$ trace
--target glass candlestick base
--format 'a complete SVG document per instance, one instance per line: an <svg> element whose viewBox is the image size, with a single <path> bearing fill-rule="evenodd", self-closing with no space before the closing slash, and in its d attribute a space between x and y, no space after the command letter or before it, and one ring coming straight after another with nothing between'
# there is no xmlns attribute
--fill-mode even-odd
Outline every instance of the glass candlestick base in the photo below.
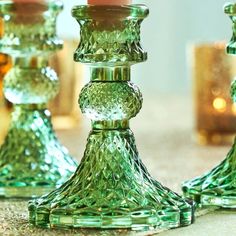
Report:
<svg viewBox="0 0 236 236"><path fill-rule="evenodd" d="M193 220L193 205L152 178L143 164L136 148L134 136L129 127L129 120L137 115L142 105L142 95L137 86L130 82L130 65L146 60L147 55L140 46L140 26L142 21L148 14L148 9L142 5L132 5L130 6L78 6L73 9L73 15L80 24L81 28L81 37L80 44L74 56L75 61L89 64L91 71L91 81L82 89L79 100L80 108L85 115L92 120L92 130L89 135L83 159L74 175L58 189L40 198L29 203L30 222L36 226L54 228L128 228L136 230L159 228L172 228L191 224Z"/></svg>
<svg viewBox="0 0 236 236"><path fill-rule="evenodd" d="M189 181L187 181L184 183L182 188L185 196L191 198L197 202L201 206L217 206L225 208L236 208L236 187L235 183L236 175L236 170L235 166L236 162L236 140L231 149L225 159L217 166L212 170L201 176ZM236 4L227 4L224 9L225 9L225 13L229 15L233 22L233 36L230 43L227 47L227 53L232 54L236 54L236 17ZM236 102L236 80L232 82L231 91L231 96L234 102Z"/></svg>
<svg viewBox="0 0 236 236"><path fill-rule="evenodd" d="M46 108L45 104L57 94L59 87L58 79L56 74L48 65L48 58L51 53L62 47L62 41L55 36L56 18L62 8L62 4L58 1L30 2L24 4L12 1L0 1L0 16L3 20L4 26L4 32L3 36L0 40L0 50L5 53L11 55L13 59L13 66L4 78L4 94L7 100L14 104L14 109L11 120L10 127L4 142L0 149L0 197L18 197L27 198L36 197L49 192L58 187L67 180L76 169L76 163L65 148L60 144L54 133L51 122L50 113Z"/></svg>

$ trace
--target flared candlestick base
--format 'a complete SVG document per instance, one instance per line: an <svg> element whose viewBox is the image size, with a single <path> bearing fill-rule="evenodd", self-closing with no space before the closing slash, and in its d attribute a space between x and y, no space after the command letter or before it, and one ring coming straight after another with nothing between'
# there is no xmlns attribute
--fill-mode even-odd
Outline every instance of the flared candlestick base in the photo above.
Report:
<svg viewBox="0 0 236 236"><path fill-rule="evenodd" d="M225 208L236 208L236 187L235 183L236 175L235 168L236 170L235 162L236 164L236 148L235 143L227 155L226 159L212 170L201 176L193 179L184 183L182 188L185 196L190 198L197 202L201 206L217 206Z"/></svg>
<svg viewBox="0 0 236 236"><path fill-rule="evenodd" d="M58 141L52 129L49 111L44 108L38 109L34 106L26 105L17 105L13 113L9 131L5 140L5 141L0 150L0 197L14 197L27 198L36 197L49 192L57 187L58 187L68 179L76 169L76 164L68 152Z"/></svg>
<svg viewBox="0 0 236 236"><path fill-rule="evenodd" d="M139 157L136 148L132 132L128 129L122 130L93 130L89 136L84 158L72 178L65 183L62 187L39 199L34 200L29 204L30 218L30 222L38 226L44 227L61 228L82 228L86 227L101 228L130 228L136 230L140 230L157 228L170 228L188 225L193 221L192 206L185 201L179 196L152 179Z"/></svg>

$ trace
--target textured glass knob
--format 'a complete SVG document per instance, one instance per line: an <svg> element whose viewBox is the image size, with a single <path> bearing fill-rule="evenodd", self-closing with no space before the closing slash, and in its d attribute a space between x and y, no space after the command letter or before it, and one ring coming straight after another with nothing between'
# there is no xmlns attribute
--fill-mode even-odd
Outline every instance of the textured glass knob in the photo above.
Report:
<svg viewBox="0 0 236 236"><path fill-rule="evenodd" d="M137 114L141 108L142 102L142 98L141 94L139 90L136 86L131 83L111 83L113 82L107 83L99 82L101 83L90 83L84 87L81 93L79 101L82 112L90 119L94 121L98 120L103 121L129 120Z"/></svg>
<svg viewBox="0 0 236 236"><path fill-rule="evenodd" d="M53 70L48 67L44 68L32 69L29 74L29 69L17 68L11 69L4 79L4 93L7 100L15 104L39 104L46 103L50 100L55 97L59 90L59 82L56 74L54 70Z"/></svg>

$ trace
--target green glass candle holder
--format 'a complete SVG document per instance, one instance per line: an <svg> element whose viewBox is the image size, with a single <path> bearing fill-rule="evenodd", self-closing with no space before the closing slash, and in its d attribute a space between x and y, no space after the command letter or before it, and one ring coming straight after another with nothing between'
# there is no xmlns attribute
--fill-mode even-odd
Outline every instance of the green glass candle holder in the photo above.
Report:
<svg viewBox="0 0 236 236"><path fill-rule="evenodd" d="M29 203L30 222L36 226L54 228L128 228L139 230L157 228L172 228L191 224L193 220L193 206L177 194L162 185L151 177L140 158L136 147L133 133L129 128L129 120L137 115L142 105L142 95L137 86L130 82L130 68L133 64L145 61L148 54L142 50L140 43L140 27L143 20L148 14L148 8L143 5L117 6L89 6L77 6L72 10L73 15L80 24L81 32L81 38L79 46L74 55L75 60L89 65L91 70L91 81L82 89L79 100L80 108L85 115L92 120L92 130L89 135L84 156L75 174L64 184L58 189L40 198Z"/></svg>
<svg viewBox="0 0 236 236"><path fill-rule="evenodd" d="M29 198L39 196L49 192L58 187L67 180L76 169L76 163L65 148L59 143L53 130L50 118L50 113L46 107L46 103L57 94L59 87L58 79L56 73L48 65L48 57L56 50L62 48L62 41L55 36L56 22L56 18L63 7L61 1L53 1L37 3L30 2L20 3L5 0L0 2L0 16L4 22L4 32L3 36L0 40L0 51L12 56L13 63L13 67L6 75L4 79L4 92L6 99L14 104L14 109L9 130L4 142L0 149L0 197L24 197Z"/></svg>
<svg viewBox="0 0 236 236"><path fill-rule="evenodd" d="M212 170L199 177L194 178L193 180L187 181L184 183L182 188L185 195L186 196L196 201L199 206L218 206L224 208L236 208L236 187L235 183L236 175L236 167L234 166L236 163L236 140L231 149L224 160L217 166ZM233 22L233 36L230 42L227 47L227 53L236 55L236 4L229 4L231 3L225 5L224 10L226 14L230 16L230 17ZM234 102L236 102L236 80L232 82L231 91L231 96Z"/></svg>

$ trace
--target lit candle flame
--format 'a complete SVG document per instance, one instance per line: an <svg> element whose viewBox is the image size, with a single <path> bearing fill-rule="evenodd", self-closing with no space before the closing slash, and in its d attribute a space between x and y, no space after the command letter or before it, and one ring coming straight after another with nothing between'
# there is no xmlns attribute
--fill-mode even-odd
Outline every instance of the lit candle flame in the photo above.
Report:
<svg viewBox="0 0 236 236"><path fill-rule="evenodd" d="M225 99L223 98L218 97L214 99L213 104L214 109L218 111L219 112L224 112L226 109L227 104Z"/></svg>

